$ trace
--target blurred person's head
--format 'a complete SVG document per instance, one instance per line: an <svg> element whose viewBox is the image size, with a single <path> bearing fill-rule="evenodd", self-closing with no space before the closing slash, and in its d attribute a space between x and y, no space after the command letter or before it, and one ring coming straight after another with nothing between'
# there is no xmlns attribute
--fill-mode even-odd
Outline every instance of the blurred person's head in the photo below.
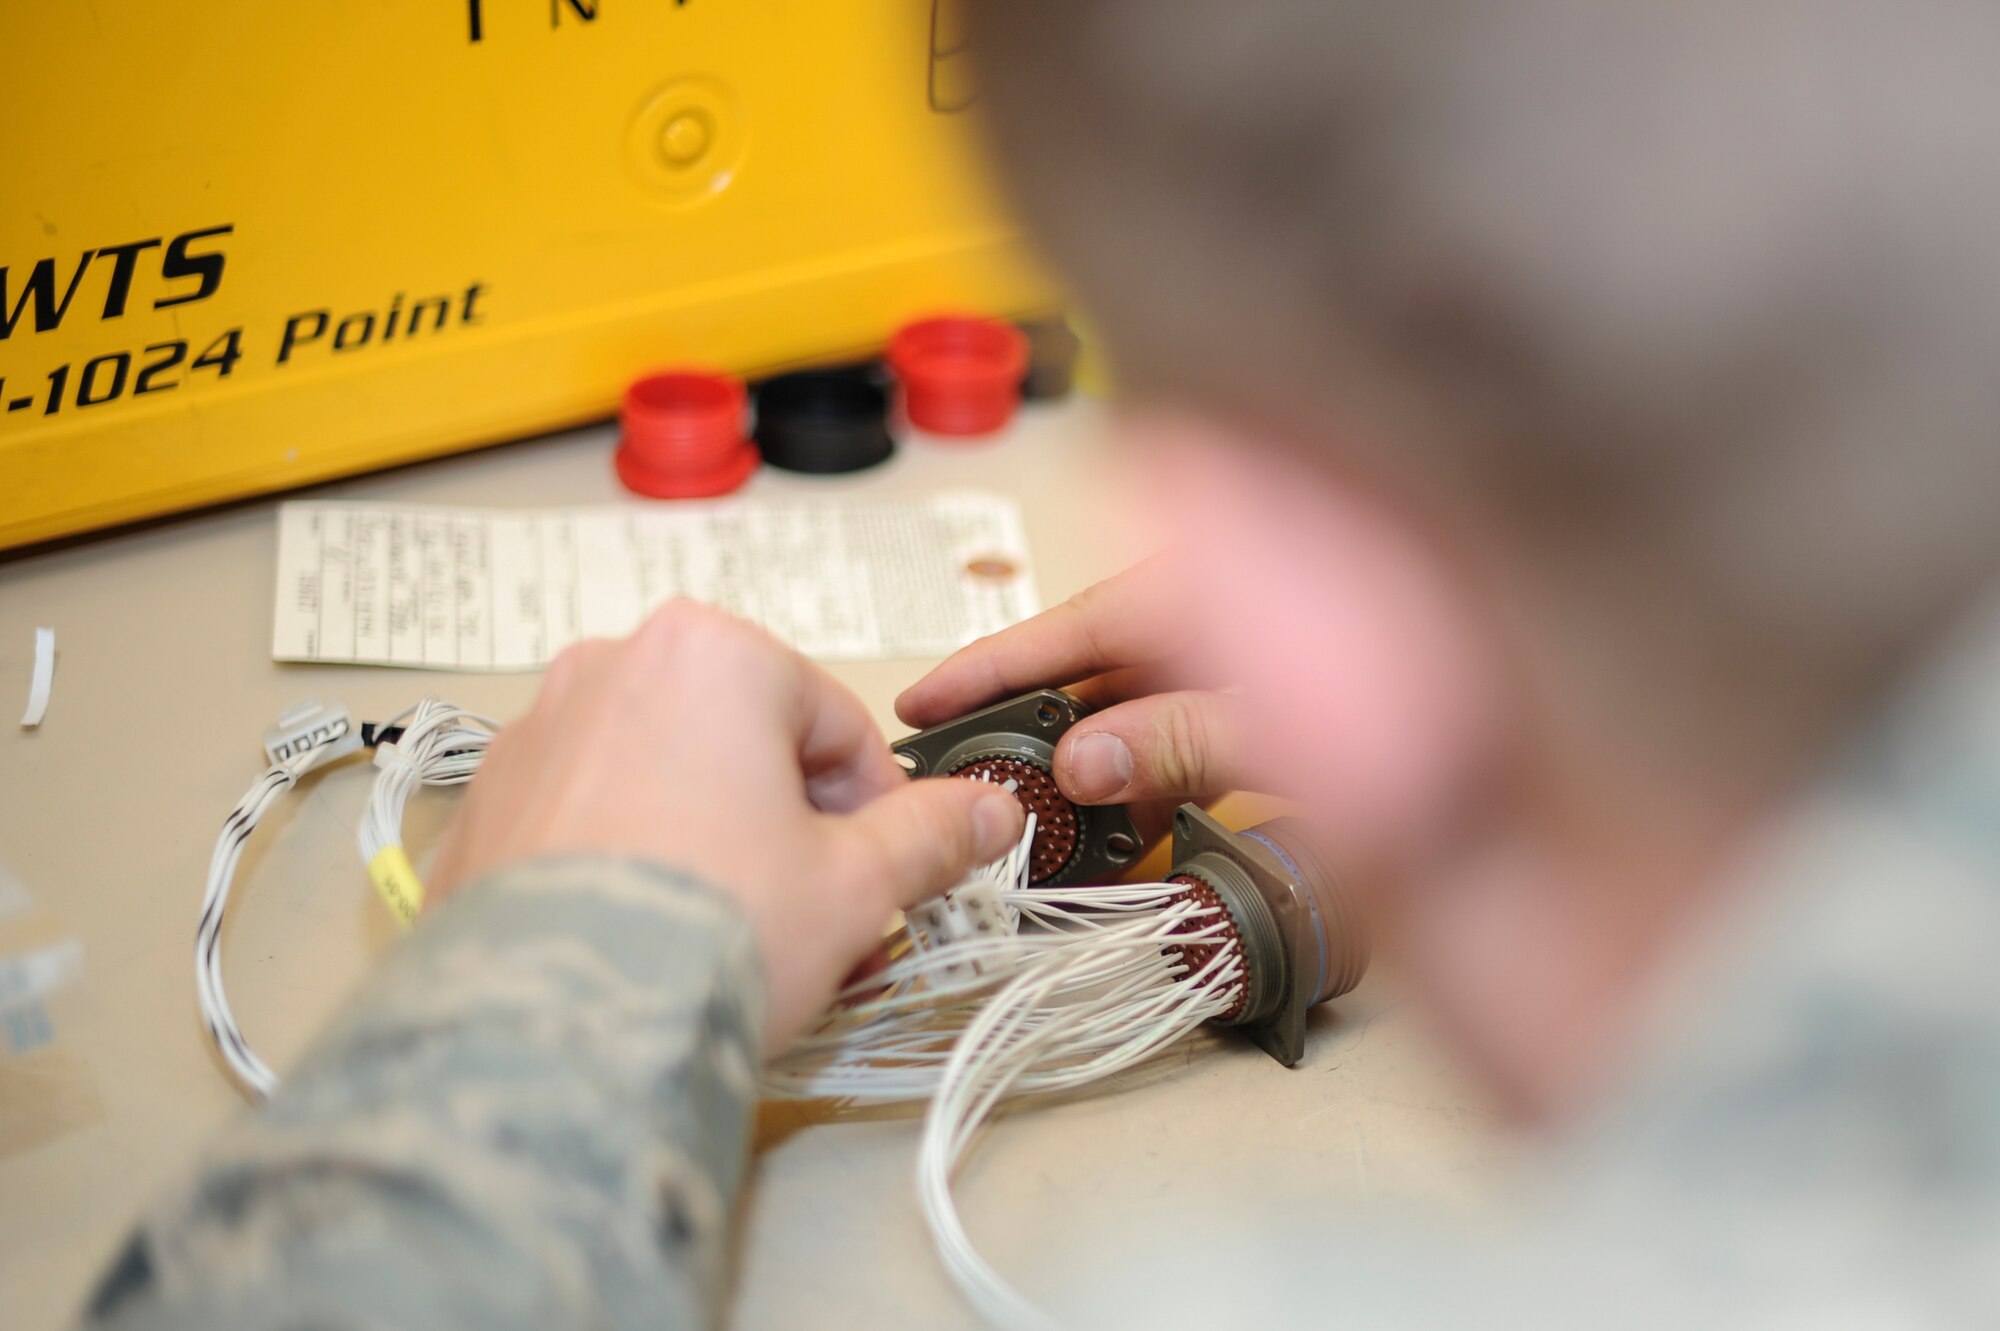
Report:
<svg viewBox="0 0 2000 1331"><path fill-rule="evenodd" d="M1587 1085L1643 982L1700 911L1722 860L2000 561L2000 249L1998 9L1940 0L1610 0L977 0L973 14L991 132L1030 228L1103 334L1127 405L1125 430L1160 463L1175 535L1191 553L1187 640L1270 709L1273 758L1395 888L1379 903L1404 959L1466 1051L1520 1107L1546 1110Z"/></svg>

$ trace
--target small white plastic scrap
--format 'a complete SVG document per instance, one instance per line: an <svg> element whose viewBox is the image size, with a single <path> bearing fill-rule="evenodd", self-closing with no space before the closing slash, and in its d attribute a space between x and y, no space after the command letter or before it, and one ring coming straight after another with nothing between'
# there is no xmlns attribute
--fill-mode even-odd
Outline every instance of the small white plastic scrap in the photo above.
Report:
<svg viewBox="0 0 2000 1331"><path fill-rule="evenodd" d="M48 706L52 686L55 657L55 630L48 627L38 627L36 631L34 660L27 706L20 723L23 728L37 727L42 721Z"/></svg>

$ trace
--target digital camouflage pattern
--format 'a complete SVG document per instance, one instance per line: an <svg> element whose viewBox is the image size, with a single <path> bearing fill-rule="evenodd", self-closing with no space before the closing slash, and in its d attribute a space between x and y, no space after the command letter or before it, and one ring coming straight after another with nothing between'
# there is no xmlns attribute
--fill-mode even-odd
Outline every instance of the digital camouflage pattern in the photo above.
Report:
<svg viewBox="0 0 2000 1331"><path fill-rule="evenodd" d="M608 859L567 858L527 864L468 887L436 912L374 971L355 1004L308 1053L267 1107L230 1127L193 1177L142 1221L88 1308L87 1324L107 1328L420 1328L699 1327L720 1321L729 1217L746 1162L761 1038L763 984L750 927L731 901L662 867Z"/></svg>

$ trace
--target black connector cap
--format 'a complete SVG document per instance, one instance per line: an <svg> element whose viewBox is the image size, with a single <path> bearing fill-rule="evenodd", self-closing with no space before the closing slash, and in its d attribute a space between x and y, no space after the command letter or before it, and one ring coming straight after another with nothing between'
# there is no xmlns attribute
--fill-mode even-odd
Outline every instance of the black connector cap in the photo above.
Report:
<svg viewBox="0 0 2000 1331"><path fill-rule="evenodd" d="M755 440L766 462L781 469L810 474L837 474L862 470L885 461L895 448L888 430L888 394L880 382L862 370L822 370L782 375L762 382L754 389L756 408Z"/></svg>

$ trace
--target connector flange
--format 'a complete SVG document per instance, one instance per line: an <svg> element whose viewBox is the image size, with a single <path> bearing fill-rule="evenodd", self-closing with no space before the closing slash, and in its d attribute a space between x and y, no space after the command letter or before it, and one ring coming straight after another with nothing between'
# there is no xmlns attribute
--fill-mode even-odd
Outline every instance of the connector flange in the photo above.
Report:
<svg viewBox="0 0 2000 1331"><path fill-rule="evenodd" d="M1311 1007L1351 990L1367 970L1368 944L1356 910L1296 819L1277 819L1239 833L1233 832L1194 803L1177 809L1173 822L1173 875L1196 878L1213 889L1227 908L1242 940L1247 974L1245 1002L1222 1024L1242 1027L1259 1046L1288 1067L1296 1064L1304 1055L1306 1013Z"/></svg>

